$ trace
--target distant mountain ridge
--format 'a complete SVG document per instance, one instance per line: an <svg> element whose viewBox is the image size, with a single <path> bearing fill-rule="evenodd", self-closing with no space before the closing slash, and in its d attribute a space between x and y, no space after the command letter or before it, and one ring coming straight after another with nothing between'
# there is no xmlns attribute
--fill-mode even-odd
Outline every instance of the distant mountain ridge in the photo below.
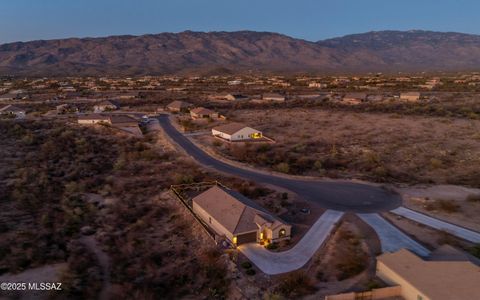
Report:
<svg viewBox="0 0 480 300"><path fill-rule="evenodd" d="M382 72L457 71L470 71L480 69L480 36L460 33L411 30L413 31L381 31L356 34L314 42L294 38L277 33L248 31L226 32L199 32L187 31L179 33L165 33L136 36L127 35L98 38L74 38L11 43L0 45L0 75L29 75L33 76L56 75L135 75L229 73L252 72L304 72L321 73Z"/></svg>

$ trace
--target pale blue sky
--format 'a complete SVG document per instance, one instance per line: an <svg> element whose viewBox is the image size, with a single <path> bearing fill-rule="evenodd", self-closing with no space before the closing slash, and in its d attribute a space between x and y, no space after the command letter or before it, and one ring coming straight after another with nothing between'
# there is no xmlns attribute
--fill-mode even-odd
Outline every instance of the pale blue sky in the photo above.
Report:
<svg viewBox="0 0 480 300"><path fill-rule="evenodd" d="M327 38L376 30L402 30L419 29L439 31L453 31L480 34L480 1L476 0L351 0L241 0L234 1L224 0L50 0L0 0L0 43L19 41L73 37L90 37L125 34L139 34L169 32L178 32L186 30L203 31L225 31L248 30L279 32L295 37L314 41Z"/></svg>

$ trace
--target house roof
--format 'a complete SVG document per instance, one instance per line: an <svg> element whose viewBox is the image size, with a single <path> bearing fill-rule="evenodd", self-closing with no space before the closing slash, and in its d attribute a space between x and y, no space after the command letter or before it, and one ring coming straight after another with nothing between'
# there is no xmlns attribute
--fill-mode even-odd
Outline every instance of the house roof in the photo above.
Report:
<svg viewBox="0 0 480 300"><path fill-rule="evenodd" d="M367 94L365 93L349 93L345 95L344 98L357 99L365 100L367 98Z"/></svg>
<svg viewBox="0 0 480 300"><path fill-rule="evenodd" d="M209 109L201 107L198 107L193 109L192 108L191 112L197 114L207 115L214 114L215 112Z"/></svg>
<svg viewBox="0 0 480 300"><path fill-rule="evenodd" d="M420 96L420 92L404 92L400 94L402 95L400 96Z"/></svg>
<svg viewBox="0 0 480 300"><path fill-rule="evenodd" d="M168 108L176 108L178 109L191 107L192 105L192 104L182 101L176 100L167 105Z"/></svg>
<svg viewBox="0 0 480 300"><path fill-rule="evenodd" d="M109 117L110 121L112 124L113 125L122 123L122 124L126 123L130 123L133 125L138 125L138 121L134 118L127 115L110 115Z"/></svg>
<svg viewBox="0 0 480 300"><path fill-rule="evenodd" d="M193 198L193 202L200 206L230 232L234 235L254 231L258 229L264 222L260 224L256 223L262 220L268 220L272 222L276 221L281 222L256 203L239 193L230 189L216 185L199 195Z"/></svg>
<svg viewBox="0 0 480 300"><path fill-rule="evenodd" d="M6 106L0 109L0 112L24 112L25 110L19 107L12 105L6 105Z"/></svg>
<svg viewBox="0 0 480 300"><path fill-rule="evenodd" d="M266 97L274 98L272 97L277 98L285 98L285 96L281 94L277 93L267 93L263 94L264 99Z"/></svg>
<svg viewBox="0 0 480 300"><path fill-rule="evenodd" d="M231 135L235 134L235 133L244 128L247 127L245 124L234 122L215 127L212 129L214 130L225 133Z"/></svg>
<svg viewBox="0 0 480 300"><path fill-rule="evenodd" d="M107 100L96 104L95 106L113 106L117 107L121 106L115 101L111 100Z"/></svg>
<svg viewBox="0 0 480 300"><path fill-rule="evenodd" d="M432 261L424 260L407 249L402 249L393 253L385 253L379 256L377 260L408 282L430 299L443 300L472 299L472 295L480 295L480 268L469 261Z"/></svg>
<svg viewBox="0 0 480 300"><path fill-rule="evenodd" d="M109 120L109 116L107 115L95 113L91 113L93 114L87 114L79 115L78 118L80 120Z"/></svg>
<svg viewBox="0 0 480 300"><path fill-rule="evenodd" d="M134 118L127 115L111 115L95 113L91 113L93 114L86 114L78 116L79 121L80 120L98 120L109 121L112 125L129 123L138 125L138 121Z"/></svg>

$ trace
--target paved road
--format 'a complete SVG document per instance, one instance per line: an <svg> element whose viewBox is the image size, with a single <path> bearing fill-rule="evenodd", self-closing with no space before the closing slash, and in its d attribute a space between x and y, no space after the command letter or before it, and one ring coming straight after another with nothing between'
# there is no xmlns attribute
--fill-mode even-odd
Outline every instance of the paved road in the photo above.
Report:
<svg viewBox="0 0 480 300"><path fill-rule="evenodd" d="M400 207L390 211L393 213L404 217L410 219L414 221L436 229L445 231L455 236L466 240L475 243L480 243L480 233L446 222L426 215L409 209L404 207Z"/></svg>
<svg viewBox="0 0 480 300"><path fill-rule="evenodd" d="M167 115L159 115L159 121L160 125L168 136L198 162L204 166L213 168L220 172L231 175L262 183L274 185L287 189L297 194L305 200L315 202L324 208L342 211L361 212L368 212L389 211L401 205L401 200L400 196L379 187L371 185L358 183L327 180L309 180L293 179L250 170L228 164L212 157L200 149L173 127Z"/></svg>
<svg viewBox="0 0 480 300"><path fill-rule="evenodd" d="M343 212L331 210L326 210L321 216L298 243L292 248L286 251L280 252L272 252L266 249L262 246L256 243L245 244L238 247L241 252L263 272L270 275L285 273L296 270L302 267L306 264L325 241L330 234L334 226L340 219L343 215Z"/></svg>
<svg viewBox="0 0 480 300"><path fill-rule="evenodd" d="M369 214L358 214L359 217L368 224L375 230L379 237L381 244L382 252L394 252L402 248L406 248L416 253L421 256L427 256L430 252L430 251L418 243L391 224L378 214L371 213Z"/></svg>

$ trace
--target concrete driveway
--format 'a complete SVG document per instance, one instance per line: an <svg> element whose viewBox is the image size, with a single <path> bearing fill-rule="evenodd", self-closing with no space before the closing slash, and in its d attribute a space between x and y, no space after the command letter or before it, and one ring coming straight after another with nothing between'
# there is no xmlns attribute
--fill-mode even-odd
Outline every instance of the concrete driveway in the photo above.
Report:
<svg viewBox="0 0 480 300"><path fill-rule="evenodd" d="M474 243L480 243L480 233L446 222L429 216L412 210L404 207L400 207L390 211L393 213L433 228L447 232L455 236Z"/></svg>
<svg viewBox="0 0 480 300"><path fill-rule="evenodd" d="M359 217L368 224L375 230L379 237L381 244L382 252L394 252L404 248L408 249L416 253L421 256L427 256L430 252L430 251L391 224L378 214L358 214Z"/></svg>
<svg viewBox="0 0 480 300"><path fill-rule="evenodd" d="M280 252L271 252L261 245L254 243L241 245L237 248L253 263L263 272L270 275L280 274L296 270L304 266L311 258L329 236L334 226L340 219L344 213L339 211L327 210L320 217L299 242L292 248L286 251Z"/></svg>
<svg viewBox="0 0 480 300"><path fill-rule="evenodd" d="M158 118L160 125L167 136L190 156L200 164L204 166L225 174L238 177L257 182L277 186L291 191L308 201L314 202L324 208L342 211L347 211L367 213L382 211L387 211L401 206L401 200L400 196L375 185L346 181L324 180L307 180L292 178L265 173L239 167L218 160L212 157L200 149L174 127L171 123L168 115L160 115Z"/></svg>

